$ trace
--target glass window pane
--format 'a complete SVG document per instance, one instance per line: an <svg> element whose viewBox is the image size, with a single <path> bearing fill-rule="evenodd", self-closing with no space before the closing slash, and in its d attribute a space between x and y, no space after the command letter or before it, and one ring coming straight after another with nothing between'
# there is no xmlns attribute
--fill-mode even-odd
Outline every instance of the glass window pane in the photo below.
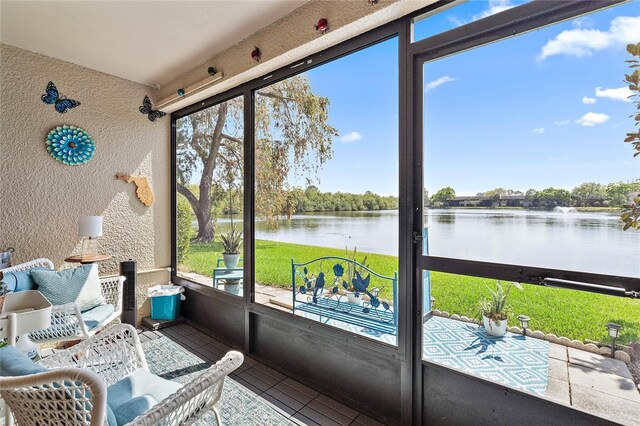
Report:
<svg viewBox="0 0 640 426"><path fill-rule="evenodd" d="M638 230L624 230L620 215L622 209L640 189L637 161L629 144L623 142L626 133L634 129L634 121L628 117L636 110L628 100L628 90L622 82L628 72L626 42L637 41L637 11L630 3L424 64L424 174L429 255L635 277L640 276L640 235ZM598 33L610 41L597 46L580 42Z"/></svg>
<svg viewBox="0 0 640 426"><path fill-rule="evenodd" d="M504 11L532 0L470 0L443 6L426 15L415 18L413 24L413 41L419 41L438 34Z"/></svg>
<svg viewBox="0 0 640 426"><path fill-rule="evenodd" d="M640 231L626 230L620 216L624 205L640 191L640 181L632 147L622 140L635 124L629 117L636 110L622 81L628 70L626 43L638 43L638 13L634 4L625 4L424 64L424 255L632 277L640 277ZM588 387L604 393L603 383L612 377L599 366L609 362L613 342L606 323L623 326L614 348L636 345L640 334L640 300L527 284L522 285L481 277L424 271L423 359L608 417L615 415L615 422L632 422L633 414L624 410L611 414L606 404L581 405L572 392ZM620 362L616 378L635 390L627 364ZM577 369L570 357L594 361ZM596 37L606 42L592 44Z"/></svg>
<svg viewBox="0 0 640 426"><path fill-rule="evenodd" d="M179 119L176 123L177 163L177 238L178 276L237 295L242 295L243 265L241 257L243 237L243 97L237 97Z"/></svg>
<svg viewBox="0 0 640 426"><path fill-rule="evenodd" d="M396 342L395 302L397 298L398 238L398 74L395 66L383 73L370 73L381 63L397 63L397 39L391 39L256 91L255 96L256 133L255 254L256 302L304 316L335 327L392 344Z"/></svg>
<svg viewBox="0 0 640 426"><path fill-rule="evenodd" d="M423 359L560 402L576 405L579 401L569 399L570 386L588 386L597 389L613 376L599 366L612 362L609 358L611 341L605 323L613 322L623 326L616 344L619 349L636 344L640 335L640 300L524 284L521 290L509 282L500 282L504 292L511 288L500 324L492 323L486 328L482 313L493 299L489 289L497 290L498 280L430 271L424 271L425 300L430 300L432 310L426 309L423 330ZM586 374L575 379L568 374L567 344L575 345L577 341L582 342L581 350L569 349L574 359L591 360L591 364L582 364L581 371ZM633 410L622 410L614 414L602 411L602 405L594 404L588 407L577 405L602 416L616 415L621 423ZM621 362L614 363L620 368L615 379L633 389L633 383L627 365ZM523 336L521 314L529 318L526 323L527 335ZM497 334L503 326L508 330L504 336L490 336L488 330Z"/></svg>

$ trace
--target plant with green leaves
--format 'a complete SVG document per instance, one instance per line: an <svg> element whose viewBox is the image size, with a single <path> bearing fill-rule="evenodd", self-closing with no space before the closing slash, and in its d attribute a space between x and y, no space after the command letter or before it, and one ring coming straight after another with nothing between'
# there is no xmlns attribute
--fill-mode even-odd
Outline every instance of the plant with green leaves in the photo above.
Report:
<svg viewBox="0 0 640 426"><path fill-rule="evenodd" d="M487 286L488 291L491 295L491 299L481 299L478 305L478 319L481 320L483 316L492 320L499 326L501 321L507 319L512 308L506 303L513 286L520 290L523 290L522 286L516 282L510 283L505 291L500 281L498 281L496 285L496 290L493 290Z"/></svg>
<svg viewBox="0 0 640 426"><path fill-rule="evenodd" d="M629 97L635 105L636 112L631 117L633 116L636 126L640 125L640 61L636 58L640 58L640 43L635 44L628 44L626 48L629 54L631 54L634 58L626 61L633 72L629 74L625 74L625 81L628 85L628 87L632 94ZM640 155L640 129L630 133L627 133L624 142L630 143L635 150L634 157Z"/></svg>
<svg viewBox="0 0 640 426"><path fill-rule="evenodd" d="M633 98L633 102L637 111L633 115L636 127L640 125L640 61L637 59L626 60L630 68L634 70L631 74L625 74L625 79L629 89L632 93L629 98ZM630 204L626 205L621 215L621 219L624 224L623 230L627 231L630 228L640 229L640 197L634 197ZM624 142L630 143L635 150L634 157L640 155L640 129L633 132L627 133ZM627 45L627 51L634 57L640 57L640 43Z"/></svg>
<svg viewBox="0 0 640 426"><path fill-rule="evenodd" d="M177 198L176 214L177 230L177 254L178 262L180 263L187 259L190 249L190 242L192 234L192 230L191 226L192 220L192 212L188 202L180 194Z"/></svg>
<svg viewBox="0 0 640 426"><path fill-rule="evenodd" d="M353 280L356 276L356 272L362 276L366 273L365 268L369 268L369 264L367 261L367 255L363 256L362 260L358 262L357 257L357 247L354 247L353 251L351 251L345 246L345 257L354 262L346 262L346 266L345 273L347 285L347 291L356 292L356 290L353 284ZM364 266L356 265L358 263Z"/></svg>
<svg viewBox="0 0 640 426"><path fill-rule="evenodd" d="M623 230L628 230L629 228L640 229L640 196L633 198L632 203L628 205L625 205L621 215L621 219L624 223Z"/></svg>
<svg viewBox="0 0 640 426"><path fill-rule="evenodd" d="M239 254L242 243L242 232L237 230L233 225L225 235L220 235L220 240L223 247L223 254Z"/></svg>

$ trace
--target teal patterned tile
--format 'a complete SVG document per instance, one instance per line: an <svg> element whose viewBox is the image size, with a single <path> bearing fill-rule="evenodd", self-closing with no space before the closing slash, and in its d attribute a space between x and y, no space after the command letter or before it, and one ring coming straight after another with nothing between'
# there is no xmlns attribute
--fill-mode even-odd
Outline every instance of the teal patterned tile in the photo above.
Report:
<svg viewBox="0 0 640 426"><path fill-rule="evenodd" d="M501 383L539 395L545 395L547 386L548 368L549 342L542 340L509 333L499 338L490 336L480 327L474 324L434 316L424 323L424 332L423 355L425 359L432 361L482 377L495 382Z"/></svg>

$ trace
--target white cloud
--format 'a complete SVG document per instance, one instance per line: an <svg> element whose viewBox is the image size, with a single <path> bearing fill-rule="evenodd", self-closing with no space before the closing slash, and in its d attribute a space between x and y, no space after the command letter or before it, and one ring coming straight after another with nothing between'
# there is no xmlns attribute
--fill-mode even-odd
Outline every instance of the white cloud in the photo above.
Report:
<svg viewBox="0 0 640 426"><path fill-rule="evenodd" d="M590 28L594 26L594 22L593 19L587 16L583 16L575 19L572 22L573 27L576 28Z"/></svg>
<svg viewBox="0 0 640 426"><path fill-rule="evenodd" d="M543 134L545 131L545 129L543 128L534 128L533 131L533 133L539 134Z"/></svg>
<svg viewBox="0 0 640 426"><path fill-rule="evenodd" d="M511 8L515 6L510 0L489 0L487 8L478 14L474 15L472 19L474 21L496 14L502 12Z"/></svg>
<svg viewBox="0 0 640 426"><path fill-rule="evenodd" d="M588 105L597 103L595 98L588 97L586 96L582 98L582 103L586 104Z"/></svg>
<svg viewBox="0 0 640 426"><path fill-rule="evenodd" d="M447 16L447 18L451 23L458 27L466 24L469 22L465 20L458 17L454 15L451 15Z"/></svg>
<svg viewBox="0 0 640 426"><path fill-rule="evenodd" d="M600 87L595 88L595 95L598 97L608 98L614 100L618 100L626 102L632 102L628 97L632 95L631 90L626 86L618 88L612 89L603 89Z"/></svg>
<svg viewBox="0 0 640 426"><path fill-rule="evenodd" d="M587 112L589 113L584 114L581 118L576 120L576 123L580 124L583 126L594 126L598 124L602 124L611 118L607 115L602 113Z"/></svg>
<svg viewBox="0 0 640 426"><path fill-rule="evenodd" d="M362 135L358 132L354 131L351 132L343 135L339 138L340 142L345 143L351 143L362 139Z"/></svg>
<svg viewBox="0 0 640 426"><path fill-rule="evenodd" d="M511 0L490 0L486 3L487 7L477 14L473 15L471 19L464 19L454 15L449 15L447 18L450 22L457 26L461 26L474 21L499 13L516 6Z"/></svg>
<svg viewBox="0 0 640 426"><path fill-rule="evenodd" d="M635 43L640 37L640 16L635 17L627 16L620 16L613 19L610 23L610 27L608 31L587 28L583 28L582 24L578 24L577 28L563 31L553 39L548 41L543 47L537 58L541 60L554 55L565 55L579 57L591 56L595 50L596 51L612 47L623 46L628 43Z"/></svg>
<svg viewBox="0 0 640 426"><path fill-rule="evenodd" d="M570 120L563 120L559 121L555 121L555 125L557 126L561 126L568 125L570 122Z"/></svg>
<svg viewBox="0 0 640 426"><path fill-rule="evenodd" d="M455 81L455 78L453 78L447 75L439 78L430 82L425 85L425 89L427 90L431 90L441 85L446 83Z"/></svg>

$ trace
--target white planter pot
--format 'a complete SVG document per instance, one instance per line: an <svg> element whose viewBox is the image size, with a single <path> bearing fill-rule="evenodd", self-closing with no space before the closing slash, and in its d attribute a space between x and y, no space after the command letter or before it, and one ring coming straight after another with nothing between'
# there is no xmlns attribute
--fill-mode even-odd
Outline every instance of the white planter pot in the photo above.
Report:
<svg viewBox="0 0 640 426"><path fill-rule="evenodd" d="M225 283L224 286L224 291L231 294L237 295L241 295L241 290L242 288L240 284L239 285L240 280L229 280L229 282Z"/></svg>
<svg viewBox="0 0 640 426"><path fill-rule="evenodd" d="M226 268L231 269L232 269L236 268L239 262L240 254L223 254L223 258L224 262Z"/></svg>
<svg viewBox="0 0 640 426"><path fill-rule="evenodd" d="M493 320L483 315L483 324L485 329L488 334L492 336L501 337L506 334L507 326L508 319L500 320L498 324Z"/></svg>
<svg viewBox="0 0 640 426"><path fill-rule="evenodd" d="M356 296L355 292L353 292L347 291L347 298L348 302L352 304L361 305L362 303L362 295L360 295Z"/></svg>

